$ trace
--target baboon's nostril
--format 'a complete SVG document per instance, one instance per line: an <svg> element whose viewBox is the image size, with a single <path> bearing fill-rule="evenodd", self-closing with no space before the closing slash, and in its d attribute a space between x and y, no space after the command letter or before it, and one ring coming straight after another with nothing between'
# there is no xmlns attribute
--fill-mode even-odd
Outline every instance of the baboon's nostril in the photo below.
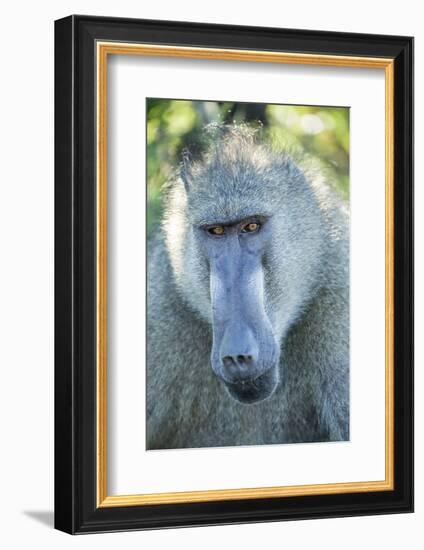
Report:
<svg viewBox="0 0 424 550"><path fill-rule="evenodd" d="M237 358L237 362L241 365L247 365L251 362L252 358L252 356L250 355L238 355Z"/></svg>
<svg viewBox="0 0 424 550"><path fill-rule="evenodd" d="M222 360L225 367L229 367L237 365L236 364L236 362L232 356L224 356Z"/></svg>
<svg viewBox="0 0 424 550"><path fill-rule="evenodd" d="M252 356L250 355L237 355L231 356L230 355L223 357L222 361L225 367L237 366L237 365L242 367L245 366L249 366L252 362Z"/></svg>

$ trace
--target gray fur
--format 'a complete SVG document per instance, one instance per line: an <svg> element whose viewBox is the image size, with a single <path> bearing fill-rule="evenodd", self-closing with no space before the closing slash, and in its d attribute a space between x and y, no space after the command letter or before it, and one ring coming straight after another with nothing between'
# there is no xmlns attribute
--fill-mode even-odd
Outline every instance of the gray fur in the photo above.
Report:
<svg viewBox="0 0 424 550"><path fill-rule="evenodd" d="M198 161L185 161L167 193L166 211L159 234L148 250L147 449L348 440L349 434L349 222L346 205L330 188L318 171L309 172L294 158L261 143L248 127L235 126L215 128L207 153ZM195 240L195 228L213 218L225 220L240 217L251 211L272 216L273 235L262 259L265 281L265 307L280 347L279 371L280 383L270 398L255 404L242 404L230 396L211 369L212 323L208 262Z"/></svg>

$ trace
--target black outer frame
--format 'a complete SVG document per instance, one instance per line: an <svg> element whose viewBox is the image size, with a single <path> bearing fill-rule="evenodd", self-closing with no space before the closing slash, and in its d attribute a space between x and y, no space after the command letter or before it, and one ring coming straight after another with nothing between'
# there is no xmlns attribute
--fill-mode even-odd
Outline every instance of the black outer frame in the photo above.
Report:
<svg viewBox="0 0 424 550"><path fill-rule="evenodd" d="M73 16L55 21L55 527L71 534L141 529L365 515L413 511L413 38L407 37L219 25L83 16ZM395 137L395 274L395 491L164 505L132 506L96 509L96 167L95 40L293 52L372 57L386 57L395 59L394 133Z"/></svg>

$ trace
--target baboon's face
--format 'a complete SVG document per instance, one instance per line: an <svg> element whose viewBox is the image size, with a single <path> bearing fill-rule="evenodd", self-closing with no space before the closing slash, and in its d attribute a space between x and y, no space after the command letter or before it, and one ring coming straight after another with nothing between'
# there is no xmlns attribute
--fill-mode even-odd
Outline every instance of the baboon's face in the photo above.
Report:
<svg viewBox="0 0 424 550"><path fill-rule="evenodd" d="M212 311L213 344L211 354L212 369L225 385L231 396L240 402L250 404L264 400L272 394L279 381L278 363L279 359L279 346L265 306L264 289L264 254L272 232L272 223L265 215L254 215L224 222L217 221L198 227L196 233L209 265L210 295Z"/></svg>

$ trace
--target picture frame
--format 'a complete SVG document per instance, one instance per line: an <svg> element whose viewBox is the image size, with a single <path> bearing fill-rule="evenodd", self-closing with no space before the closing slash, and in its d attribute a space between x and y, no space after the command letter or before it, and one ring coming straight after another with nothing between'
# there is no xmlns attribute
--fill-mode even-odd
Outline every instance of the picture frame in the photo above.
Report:
<svg viewBox="0 0 424 550"><path fill-rule="evenodd" d="M176 527L413 512L413 82L413 38L406 37L127 19L73 15L55 22L55 528L73 534ZM385 373L384 385L385 405L385 478L381 480L242 488L140 494L112 495L108 494L107 361L108 337L107 281L108 219L107 182L108 58L116 55L187 59L279 64L322 68L329 67L370 68L384 71L385 101Z"/></svg>

